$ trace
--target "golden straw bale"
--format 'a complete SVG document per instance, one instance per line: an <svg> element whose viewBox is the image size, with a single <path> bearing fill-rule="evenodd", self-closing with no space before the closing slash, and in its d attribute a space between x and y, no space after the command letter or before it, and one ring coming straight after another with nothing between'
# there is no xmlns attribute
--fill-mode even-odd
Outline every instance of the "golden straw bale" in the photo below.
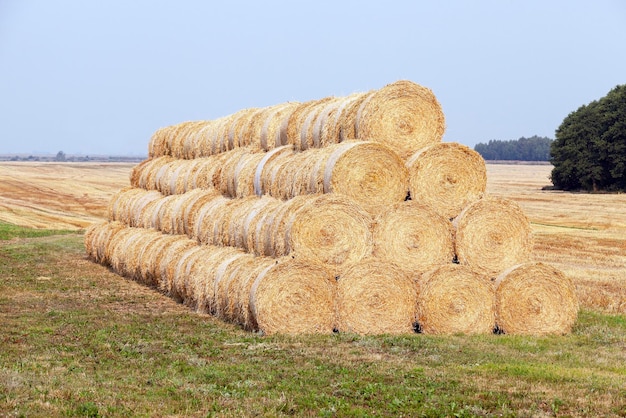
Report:
<svg viewBox="0 0 626 418"><path fill-rule="evenodd" d="M316 146L313 136L315 124L316 121L321 114L326 111L327 106L336 102L339 98L331 97L327 97L316 101L316 103L307 109L305 113L302 114L298 130L299 146L296 148L300 150L305 150Z"/></svg>
<svg viewBox="0 0 626 418"><path fill-rule="evenodd" d="M409 334L414 332L414 324L416 320L416 311L417 289L416 284L406 272L393 263L374 258L368 258L346 267L339 277L337 298L338 328L340 332L348 332L362 334Z"/></svg>
<svg viewBox="0 0 626 418"><path fill-rule="evenodd" d="M147 265L146 259L146 255L149 251L149 248L153 247L156 241L161 240L162 236L160 232L154 230L141 228L135 228L141 236L140 240L128 254L128 262L131 269L128 276L140 283L147 284L149 283L144 279L143 274Z"/></svg>
<svg viewBox="0 0 626 418"><path fill-rule="evenodd" d="M465 266L449 263L434 268L421 276L418 282L417 319L420 331L425 334L479 334L492 333L495 326L495 292L493 283Z"/></svg>
<svg viewBox="0 0 626 418"><path fill-rule="evenodd" d="M223 262L229 258L243 254L241 250L231 247L202 246L206 249L206 255L198 259L187 278L188 282L187 287L193 296L194 304L199 312L214 314L216 313L215 284L218 269Z"/></svg>
<svg viewBox="0 0 626 418"><path fill-rule="evenodd" d="M276 264L271 268L262 272L258 276L253 283L249 294L250 323L249 327L267 335L274 334L303 334L320 333L329 334L333 332L335 321L335 310L336 284L333 276L323 265L290 258Z"/></svg>
<svg viewBox="0 0 626 418"><path fill-rule="evenodd" d="M133 242L139 238L140 236L135 228L127 227L113 235L108 243L109 265L120 275L124 274L129 248Z"/></svg>
<svg viewBox="0 0 626 418"><path fill-rule="evenodd" d="M185 145L188 138L193 137L196 130L200 127L204 125L205 121L190 121L180 124L179 128L172 139L171 144L171 155L176 158L185 158Z"/></svg>
<svg viewBox="0 0 626 418"><path fill-rule="evenodd" d="M117 242L115 238L118 234L123 233L127 228L127 226L120 222L114 221L108 223L106 227L102 230L97 239L100 244L97 248L96 257L98 258L95 260L104 265L111 266L114 248Z"/></svg>
<svg viewBox="0 0 626 418"><path fill-rule="evenodd" d="M209 125L213 124L213 121L207 120L202 120L191 126L186 135L182 140L182 153L175 155L178 158L189 159L193 159L199 157L200 155L199 139L204 131L208 129Z"/></svg>
<svg viewBox="0 0 626 418"><path fill-rule="evenodd" d="M123 218L128 216L127 212L128 200L127 195L136 193L137 191L143 189L136 189L131 186L128 186L121 189L114 193L109 202L107 206L107 220L117 220L121 221Z"/></svg>
<svg viewBox="0 0 626 418"><path fill-rule="evenodd" d="M270 172L273 166L274 162L282 158L289 158L293 153L293 148L290 144L285 146L280 146L262 154L263 156L256 166L253 181L254 193L258 196L265 194L266 181L264 181L265 177L269 177L268 173Z"/></svg>
<svg viewBox="0 0 626 418"><path fill-rule="evenodd" d="M267 151L282 146L280 135L280 129L282 121L289 118L291 114L297 107L301 103L297 102L288 102L268 108L267 112L252 125L249 133L252 137L248 142L253 146L258 137L258 146L260 150Z"/></svg>
<svg viewBox="0 0 626 418"><path fill-rule="evenodd" d="M86 254L89 259L94 260L95 250L95 238L99 230L102 226L103 222L94 222L86 227L83 236L83 246L84 244Z"/></svg>
<svg viewBox="0 0 626 418"><path fill-rule="evenodd" d="M249 255L250 259L243 259L229 272L229 284L227 288L229 304L230 321L241 325L245 329L252 331L256 329L254 320L252 319L249 304L252 287L257 277L266 270L273 267L279 260L265 257L256 257Z"/></svg>
<svg viewBox="0 0 626 418"><path fill-rule="evenodd" d="M256 253L262 255L277 257L288 255L291 251L291 244L288 237L288 232L291 228L300 208L310 203L312 196L306 195L295 197L286 201L275 210L268 214L264 223L260 228L258 223L255 234L263 238L256 242Z"/></svg>
<svg viewBox="0 0 626 418"><path fill-rule="evenodd" d="M193 290L190 286L189 277L196 263L198 263L200 259L206 257L208 253L208 247L205 245L196 245L195 247L191 247L184 252L177 261L174 270L172 278L172 284L171 297L178 301L183 303L191 308L196 309L196 304L197 302L194 297Z"/></svg>
<svg viewBox="0 0 626 418"><path fill-rule="evenodd" d="M344 106L339 117L339 142L358 139L355 127L358 111L361 105L374 91L367 92L359 93Z"/></svg>
<svg viewBox="0 0 626 418"><path fill-rule="evenodd" d="M256 108L247 108L237 113L237 116L231 123L227 133L228 137L227 145L225 151L244 146L246 146L247 136L246 131L251 121L255 116L258 113L262 111L262 109Z"/></svg>
<svg viewBox="0 0 626 418"><path fill-rule="evenodd" d="M325 163L323 167L323 184L325 193L340 193L351 197L371 213L376 213L391 203L404 201L408 192L408 171L402 160L389 148L381 144L373 142L344 142L321 150L325 155Z"/></svg>
<svg viewBox="0 0 626 418"><path fill-rule="evenodd" d="M230 210L230 215L224 218L225 224L223 229L224 235L222 241L223 245L228 245L241 248L247 247L247 237L244 230L246 220L249 215L258 212L259 208L263 206L265 201L254 195L239 199L233 199L227 210Z"/></svg>
<svg viewBox="0 0 626 418"><path fill-rule="evenodd" d="M149 191L145 191L142 195L137 196L131 204L130 211L131 212L129 221L128 225L135 227L141 227L143 218L147 209L152 202L155 202L159 199L163 198L163 196L160 192L153 190ZM142 188L137 190L143 190Z"/></svg>
<svg viewBox="0 0 626 418"><path fill-rule="evenodd" d="M198 247L197 241L188 239L186 236L175 235L178 239L169 245L164 253L160 256L159 273L159 284L158 288L164 293L169 296L174 296L178 294L177 290L175 288L174 275L178 262L187 251Z"/></svg>
<svg viewBox="0 0 626 418"><path fill-rule="evenodd" d="M185 193L199 187L195 185L195 183L197 173L206 161L206 157L200 157L189 160L187 165L181 174L181 180L185 186L183 186Z"/></svg>
<svg viewBox="0 0 626 418"><path fill-rule="evenodd" d="M342 141L341 133L342 121L342 117L344 110L352 105L352 103L364 96L364 93L354 93L352 94L341 98L337 106L333 106L326 118L320 121L319 136L320 134L319 146L322 147L332 144L338 143Z"/></svg>
<svg viewBox="0 0 626 418"><path fill-rule="evenodd" d="M267 154L265 153L251 153L240 160L235 169L233 183L233 188L229 194L232 197L239 197L254 196L255 194L254 184L255 174L258 166Z"/></svg>
<svg viewBox="0 0 626 418"><path fill-rule="evenodd" d="M528 219L518 204L508 199L489 196L485 197L467 206L453 222L456 228L455 245L456 254L460 264L466 265L483 275L494 278L503 271L513 266L530 260L533 244L532 230Z"/></svg>
<svg viewBox="0 0 626 418"><path fill-rule="evenodd" d="M429 145L440 142L445 130L445 119L441 106L431 90L408 80L399 80L371 93L359 106L355 120L356 138L363 140L373 140L380 141L396 151L402 159L407 159L417 151Z"/></svg>
<svg viewBox="0 0 626 418"><path fill-rule="evenodd" d="M570 333L576 321L579 308L579 303L572 280L557 268L547 264L536 262L530 262L515 266L504 272L496 279L496 322L499 331L508 334L532 335L565 334Z"/></svg>
<svg viewBox="0 0 626 418"><path fill-rule="evenodd" d="M198 209L198 212L194 220L193 229L193 237L203 244L212 245L222 245L221 238L219 231L219 225L223 217L226 213L226 207L232 200L222 196L218 195L209 200L208 198Z"/></svg>
<svg viewBox="0 0 626 418"><path fill-rule="evenodd" d="M438 264L451 263L454 259L454 230L451 222L437 213L430 206L408 200L390 206L376 218L373 233L374 249L373 254L377 257L389 261L394 261L402 268L413 273L422 273Z"/></svg>
<svg viewBox="0 0 626 418"><path fill-rule="evenodd" d="M183 221L184 233L191 238L196 238L195 227L199 215L200 215L202 207L212 201L218 196L221 196L215 191L208 191L200 189L195 189L186 193L187 197L185 207L183 211Z"/></svg>
<svg viewBox="0 0 626 418"><path fill-rule="evenodd" d="M150 138L148 146L148 158L150 159L154 158L168 154L167 143L166 137L167 139L168 131L172 128L168 126L157 129Z"/></svg>
<svg viewBox="0 0 626 418"><path fill-rule="evenodd" d="M250 157L251 152L248 148L240 148L235 150L224 153L225 158L222 162L219 172L219 177L216 178L217 174L213 177L217 180L214 184L217 189L224 195L231 195L231 191L234 187L235 172L237 167L241 160Z"/></svg>
<svg viewBox="0 0 626 418"><path fill-rule="evenodd" d="M298 105L291 114L288 120L281 125L281 145L293 144L295 150L302 150L307 149L306 144L302 144L300 134L306 119L310 111L321 103L328 102L331 98L327 97L321 99L304 102Z"/></svg>
<svg viewBox="0 0 626 418"><path fill-rule="evenodd" d="M145 160L133 168L130 175L131 179L130 183L133 187L146 189L147 190L157 190L156 179L156 175L160 167L175 159L170 156L163 156Z"/></svg>
<svg viewBox="0 0 626 418"><path fill-rule="evenodd" d="M133 167L129 176L130 180L130 185L137 188L142 187L140 183L141 176L147 168L146 167L154 162L156 158L150 158L142 161Z"/></svg>
<svg viewBox="0 0 626 418"><path fill-rule="evenodd" d="M215 308L214 315L222 320L230 322L235 322L235 307L236 303L233 284L241 273L242 266L250 265L255 266L258 264L258 260L253 255L244 253L238 253L223 260L219 265L215 271L214 288L214 294Z"/></svg>
<svg viewBox="0 0 626 418"><path fill-rule="evenodd" d="M268 196L264 196L259 198L258 204L248 212L244 219L242 228L243 240L242 244L244 249L248 252L258 255L273 255L273 251L269 253L265 253L265 242L267 230L270 226L270 216L275 213L283 207L287 206L286 202Z"/></svg>
<svg viewBox="0 0 626 418"><path fill-rule="evenodd" d="M411 199L431 205L438 212L449 219L456 217L466 206L480 198L484 194L487 182L486 167L484 160L477 152L461 144L449 142L429 146L415 153L407 162L409 174L409 187Z"/></svg>
<svg viewBox="0 0 626 418"><path fill-rule="evenodd" d="M296 257L316 260L327 265L335 267L358 261L371 254L373 246L372 233L372 221L371 216L349 197L336 194L325 194L327 195L311 196L309 203L301 207L295 214L293 221L285 232L291 250Z"/></svg>
<svg viewBox="0 0 626 418"><path fill-rule="evenodd" d="M179 197L178 195L172 195L168 196L164 196L161 200L158 205L154 207L156 209L153 214L151 226L156 229L168 234L173 234L174 232L173 228L175 224L174 219L175 215L174 211L174 207Z"/></svg>
<svg viewBox="0 0 626 418"><path fill-rule="evenodd" d="M322 143L322 132L324 128L329 122L330 118L345 101L346 97L336 97L324 103L316 108L315 112L308 116L313 118L305 122L305 126L310 126L306 131L307 138L306 141L309 147L318 148L329 144L327 143ZM335 143L338 141L334 141L331 143Z"/></svg>

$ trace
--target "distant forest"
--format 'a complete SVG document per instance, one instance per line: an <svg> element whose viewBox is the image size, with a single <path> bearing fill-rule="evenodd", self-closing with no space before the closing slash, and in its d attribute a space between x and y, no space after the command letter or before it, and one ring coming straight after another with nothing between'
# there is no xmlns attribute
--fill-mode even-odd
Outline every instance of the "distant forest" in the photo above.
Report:
<svg viewBox="0 0 626 418"><path fill-rule="evenodd" d="M475 145L474 150L478 152L486 160L507 160L530 161L550 161L550 147L553 140L546 137L533 136L529 138L522 137L516 140L491 140L487 143L479 143Z"/></svg>

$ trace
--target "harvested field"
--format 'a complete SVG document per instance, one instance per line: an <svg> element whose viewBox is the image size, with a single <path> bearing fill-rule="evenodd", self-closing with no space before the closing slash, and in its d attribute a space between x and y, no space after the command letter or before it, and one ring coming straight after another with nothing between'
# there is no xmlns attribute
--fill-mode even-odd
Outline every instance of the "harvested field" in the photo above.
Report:
<svg viewBox="0 0 626 418"><path fill-rule="evenodd" d="M550 185L551 165L507 164L495 164L487 163L487 193L512 199L520 205L530 220L535 239L533 254L535 260L554 265L574 280L581 306L607 312L626 313L626 194L596 194L566 193L540 189ZM107 205L115 192L128 185L130 173L135 164L121 163L66 163L2 162L0 166L0 221L37 228L81 229L95 221L105 218Z"/></svg>

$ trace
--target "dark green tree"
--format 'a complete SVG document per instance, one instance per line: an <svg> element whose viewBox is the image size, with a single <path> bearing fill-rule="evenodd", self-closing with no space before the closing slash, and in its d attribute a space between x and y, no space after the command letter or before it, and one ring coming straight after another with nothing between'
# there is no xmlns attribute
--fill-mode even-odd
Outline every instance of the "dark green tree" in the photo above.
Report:
<svg viewBox="0 0 626 418"><path fill-rule="evenodd" d="M490 140L487 144L482 143L476 144L474 148L485 160L507 160L530 161L548 161L550 157L550 147L552 139L544 137L539 137L535 135L529 138L522 137L516 140Z"/></svg>
<svg viewBox="0 0 626 418"><path fill-rule="evenodd" d="M554 166L551 176L551 180L556 188L564 190L611 191L626 191L626 85L619 85L610 91L605 97L582 106L567 116L556 131L556 138L551 147L551 161Z"/></svg>

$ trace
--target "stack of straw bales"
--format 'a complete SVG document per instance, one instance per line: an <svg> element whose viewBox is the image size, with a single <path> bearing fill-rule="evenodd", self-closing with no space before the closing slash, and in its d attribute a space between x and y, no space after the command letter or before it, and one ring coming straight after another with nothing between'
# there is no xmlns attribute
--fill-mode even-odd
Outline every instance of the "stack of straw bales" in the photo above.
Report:
<svg viewBox="0 0 626 418"><path fill-rule="evenodd" d="M156 288L192 308L265 334L352 332L362 334L403 334L417 331L427 334L481 333L540 334L569 332L577 317L578 303L570 280L553 267L532 261L532 235L529 221L516 202L486 195L486 164L476 152L458 143L441 143L445 125L442 109L430 90L409 81L399 81L374 91L246 110L215 120L186 122L157 130L149 142L149 158L137 165L130 174L130 185L111 197L107 220L89 227L84 238L88 257L127 277Z"/></svg>

